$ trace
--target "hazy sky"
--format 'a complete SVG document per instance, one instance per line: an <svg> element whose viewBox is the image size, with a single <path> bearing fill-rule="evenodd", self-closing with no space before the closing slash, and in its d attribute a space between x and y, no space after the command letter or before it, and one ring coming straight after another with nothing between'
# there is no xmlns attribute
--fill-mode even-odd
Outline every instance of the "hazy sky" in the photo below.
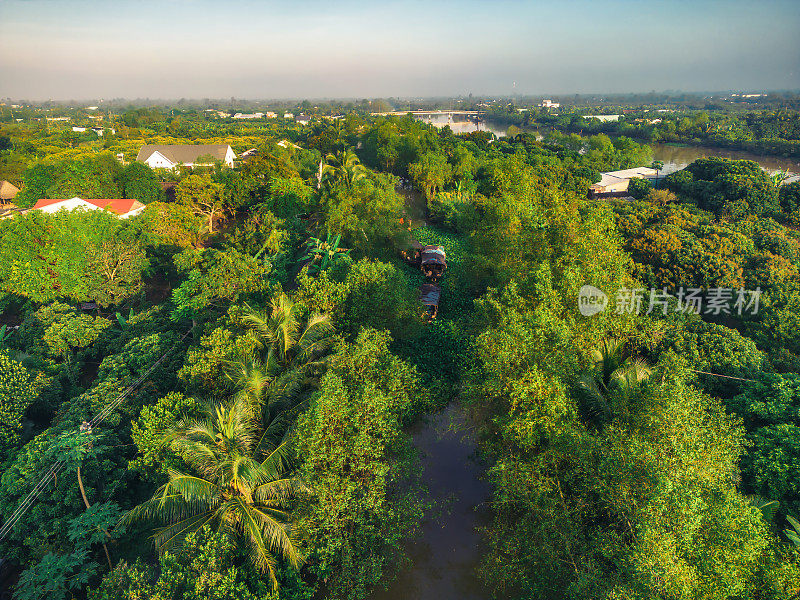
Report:
<svg viewBox="0 0 800 600"><path fill-rule="evenodd" d="M306 1L203 0L0 0L0 97L36 99L80 99L122 97L193 98L377 97L473 94L537 94L680 90L691 91L734 89L748 90L800 88L800 0L654 0L449 1L355 2L346 0Z"/></svg>

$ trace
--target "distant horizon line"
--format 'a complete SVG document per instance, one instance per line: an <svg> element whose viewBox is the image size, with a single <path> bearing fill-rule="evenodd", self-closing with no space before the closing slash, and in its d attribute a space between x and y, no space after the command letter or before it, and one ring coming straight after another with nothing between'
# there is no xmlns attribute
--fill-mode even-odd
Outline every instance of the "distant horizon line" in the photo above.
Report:
<svg viewBox="0 0 800 600"><path fill-rule="evenodd" d="M328 102L355 102L383 100L408 101L430 101L460 99L505 99L597 97L602 96L612 98L630 96L642 96L653 95L668 96L686 95L704 97L745 93L756 94L800 94L800 88L782 89L731 88L726 90L686 91L680 90L608 92L519 93L511 94L476 93L466 94L419 96L410 95L404 96L327 96L241 97L237 96L223 97L178 97L156 98L147 96L127 97L48 98L0 97L3 102L22 103L45 103L49 102L62 103L119 102L159 102L163 103L188 102L198 103L219 102L301 102L305 101Z"/></svg>

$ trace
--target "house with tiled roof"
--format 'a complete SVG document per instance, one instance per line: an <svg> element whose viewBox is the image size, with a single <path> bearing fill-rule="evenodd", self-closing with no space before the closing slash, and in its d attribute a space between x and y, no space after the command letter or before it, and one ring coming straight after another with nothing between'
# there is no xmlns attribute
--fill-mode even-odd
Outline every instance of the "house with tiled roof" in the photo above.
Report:
<svg viewBox="0 0 800 600"><path fill-rule="evenodd" d="M233 167L236 156L230 146L225 144L181 145L164 145L150 144L142 147L137 156L137 161L143 162L152 168L162 168L171 169L181 165L188 167L201 166L212 166L216 161L220 161L228 166Z"/></svg>
<svg viewBox="0 0 800 600"><path fill-rule="evenodd" d="M48 213L54 213L60 210L73 210L77 209L92 210L106 210L114 214L121 219L125 219L139 214L145 209L145 205L134 199L82 199L78 197L68 199L41 199L29 210L41 210Z"/></svg>

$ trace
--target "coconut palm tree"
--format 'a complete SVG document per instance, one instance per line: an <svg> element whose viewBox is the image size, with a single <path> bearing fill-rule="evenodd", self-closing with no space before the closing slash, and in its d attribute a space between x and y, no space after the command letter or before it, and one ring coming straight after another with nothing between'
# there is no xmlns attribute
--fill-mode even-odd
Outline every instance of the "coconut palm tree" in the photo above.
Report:
<svg viewBox="0 0 800 600"><path fill-rule="evenodd" d="M328 154L322 167L321 172L321 181L329 185L340 182L344 184L347 189L352 189L353 184L366 176L367 170L360 162L355 153L351 150L346 150L333 154Z"/></svg>
<svg viewBox="0 0 800 600"><path fill-rule="evenodd" d="M275 437L256 420L247 404L239 401L231 401L226 404L208 405L203 419L182 423L164 436L164 441L184 459L190 471L168 470L169 481L156 491L153 497L128 513L124 521L143 519L154 520L166 523L154 535L156 546L161 550L168 549L205 525L230 536L245 548L248 559L262 572L269 576L273 588L277 587L276 569L278 557L297 568L302 563L301 554L292 540L289 508L296 497L305 491L305 486L290 473L287 441Z"/></svg>
<svg viewBox="0 0 800 600"><path fill-rule="evenodd" d="M278 294L272 300L268 311L260 311L245 305L243 320L246 327L252 331L259 348L256 353L240 356L228 363L227 375L238 391L236 398L253 408L255 416L259 408L265 412L260 416L267 422L300 405L317 386L327 366L327 361L334 343L334 331L328 316L315 313L303 319L298 306L284 294Z"/></svg>
<svg viewBox="0 0 800 600"><path fill-rule="evenodd" d="M578 388L584 402L585 408L590 417L602 424L609 422L616 416L628 413L631 403L641 383L650 376L651 370L647 362L642 359L629 356L625 349L625 341L614 337L604 339L598 347L591 352L591 363L588 369L579 377Z"/></svg>
<svg viewBox="0 0 800 600"><path fill-rule="evenodd" d="M255 333L257 342L265 357L264 363L269 371L273 373L275 369L283 370L313 363L328 351L332 344L333 328L329 316L314 312L306 319L301 318L299 307L286 294L280 293L273 297L268 311L257 311L246 305L243 320L244 324Z"/></svg>

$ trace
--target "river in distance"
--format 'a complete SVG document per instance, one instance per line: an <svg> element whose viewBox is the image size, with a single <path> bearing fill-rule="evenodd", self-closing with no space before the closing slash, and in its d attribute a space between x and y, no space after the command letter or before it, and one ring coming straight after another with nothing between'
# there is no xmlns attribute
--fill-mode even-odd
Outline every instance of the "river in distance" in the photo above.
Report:
<svg viewBox="0 0 800 600"><path fill-rule="evenodd" d="M746 151L703 146L692 146L675 144L649 143L653 153L653 159L664 163L663 173L668 174L684 168L689 164L701 158L715 157L750 160L756 162L771 174L781 170L791 175L787 181L800 180L800 159L760 155ZM448 125L454 133L458 134L479 131L488 131L499 137L505 136L509 127L483 120L479 117L467 116L446 112L420 115L416 118L440 128Z"/></svg>

